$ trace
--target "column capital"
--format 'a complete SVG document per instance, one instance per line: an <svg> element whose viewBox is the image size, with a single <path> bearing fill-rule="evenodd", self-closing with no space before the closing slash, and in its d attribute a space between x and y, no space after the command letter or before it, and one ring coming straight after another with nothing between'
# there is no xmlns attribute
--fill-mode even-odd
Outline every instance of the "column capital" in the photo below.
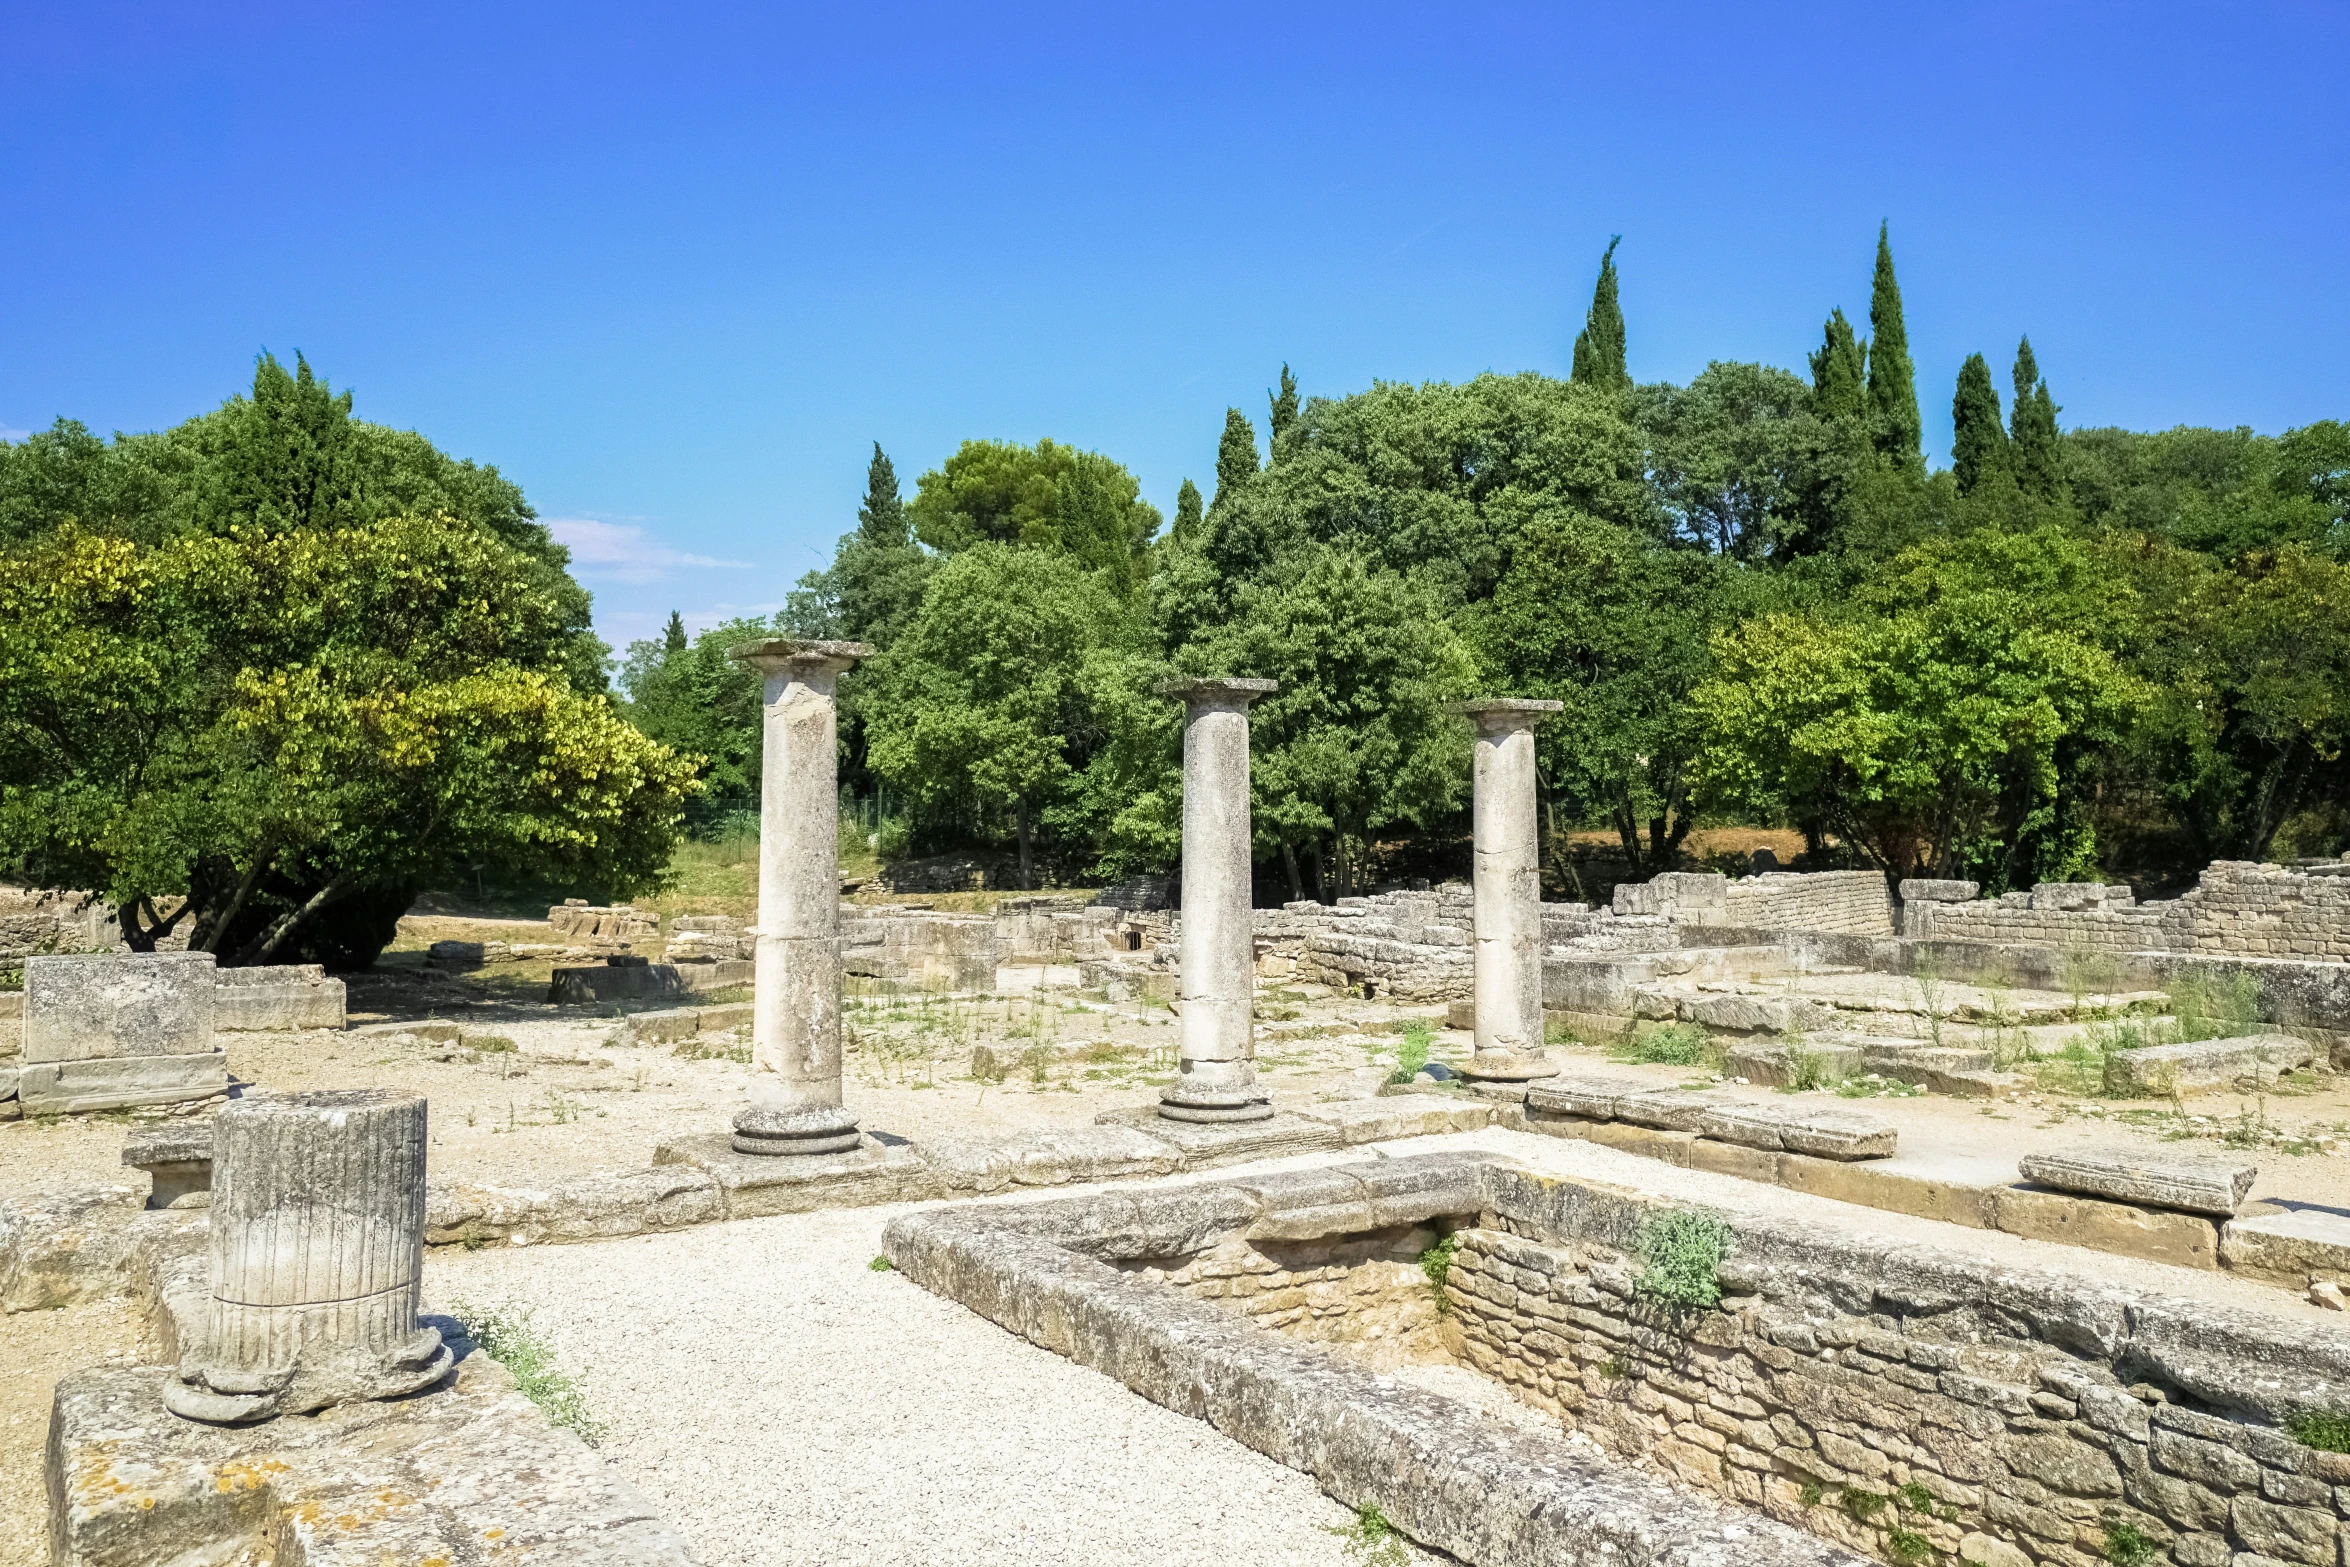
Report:
<svg viewBox="0 0 2350 1567"><path fill-rule="evenodd" d="M1161 683L1157 688L1159 695L1183 701L1191 706L1220 705L1243 707L1254 700L1278 690L1278 682L1270 679L1239 677L1179 677Z"/></svg>
<svg viewBox="0 0 2350 1567"><path fill-rule="evenodd" d="M1467 716L1476 727L1488 733L1531 728L1543 718L1563 710L1563 702L1557 700L1512 698L1482 698L1455 704L1455 710Z"/></svg>
<svg viewBox="0 0 2350 1567"><path fill-rule="evenodd" d="M860 642L793 639L783 638L737 645L730 655L767 673L808 674L844 672L874 653L872 645Z"/></svg>

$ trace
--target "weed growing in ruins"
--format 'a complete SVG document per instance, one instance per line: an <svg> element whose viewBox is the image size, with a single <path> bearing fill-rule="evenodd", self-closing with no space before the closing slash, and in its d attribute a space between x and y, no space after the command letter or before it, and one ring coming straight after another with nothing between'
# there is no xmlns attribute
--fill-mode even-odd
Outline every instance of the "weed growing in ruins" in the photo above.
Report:
<svg viewBox="0 0 2350 1567"><path fill-rule="evenodd" d="M2258 979L2249 973L2240 971L2218 976L2180 975L2168 989L2169 1008L2176 1021L2177 1038L2183 1042L2242 1037L2258 1032L2260 997Z"/></svg>
<svg viewBox="0 0 2350 1567"><path fill-rule="evenodd" d="M1386 1080L1393 1085L1411 1083L1428 1063L1431 1037L1424 1024L1416 1035L1407 1028L1397 1049L1396 1065Z"/></svg>
<svg viewBox="0 0 2350 1567"><path fill-rule="evenodd" d="M467 1336L514 1378L518 1391L541 1408L556 1425L571 1430L591 1447L601 1445L609 1428L592 1416L579 1383L557 1365L552 1344L536 1325L530 1308L512 1306L477 1308L459 1302L453 1309Z"/></svg>
<svg viewBox="0 0 2350 1567"><path fill-rule="evenodd" d="M2259 1149L2269 1140L2270 1130L2265 1111L2265 1096L2261 1096L2253 1105L2240 1108L2236 1121L2219 1139L2228 1147L2240 1149Z"/></svg>
<svg viewBox="0 0 2350 1567"><path fill-rule="evenodd" d="M2155 1540L2127 1521L2105 1525L2101 1556L2113 1567L2143 1567L2157 1559L2160 1548Z"/></svg>
<svg viewBox="0 0 2350 1567"><path fill-rule="evenodd" d="M1447 1235L1421 1252L1416 1260L1427 1281L1437 1314L1441 1319L1453 1315L1453 1306L1447 1291L1450 1267L1458 1245L1457 1236Z"/></svg>
<svg viewBox="0 0 2350 1567"><path fill-rule="evenodd" d="M1944 1024L1949 1011L1939 961L1930 948L1920 946L1916 956L1912 976L1927 1024L1930 1041L1936 1048L1944 1044Z"/></svg>
<svg viewBox="0 0 2350 1567"><path fill-rule="evenodd" d="M478 1054L517 1054L518 1047L515 1041L509 1037L489 1034L472 1034L464 1037L465 1046Z"/></svg>
<svg viewBox="0 0 2350 1567"><path fill-rule="evenodd" d="M1824 1500L1825 1490L1821 1482L1816 1479L1805 1479L1799 1487L1798 1492L1799 1501L1806 1507L1819 1505Z"/></svg>
<svg viewBox="0 0 2350 1567"><path fill-rule="evenodd" d="M1897 1526L1888 1530L1885 1541L1885 1551L1890 1560L1899 1567L1914 1567L1931 1559L1933 1552L1931 1542L1923 1535Z"/></svg>
<svg viewBox="0 0 2350 1567"><path fill-rule="evenodd" d="M1711 1215L1689 1210L1680 1210L1643 1219L1636 1233L1636 1248L1644 1264L1634 1287L1640 1295L1678 1309L1710 1308L1720 1302L1719 1266L1731 1251L1735 1236L1729 1226Z"/></svg>
<svg viewBox="0 0 2350 1567"><path fill-rule="evenodd" d="M1597 1370L1602 1377L1611 1381L1621 1380L1630 1375L1630 1367L1620 1354L1611 1356L1599 1363Z"/></svg>
<svg viewBox="0 0 2350 1567"><path fill-rule="evenodd" d="M2318 1409L2304 1409L2289 1415L2285 1423L2288 1433L2300 1444L2314 1450L2338 1453L2350 1453L2350 1414Z"/></svg>
<svg viewBox="0 0 2350 1567"><path fill-rule="evenodd" d="M886 1254L876 1254L868 1264L869 1271L878 1272L886 1272L895 1271L895 1264Z"/></svg>
<svg viewBox="0 0 2350 1567"><path fill-rule="evenodd" d="M1824 1053L1810 1048L1801 1030L1791 1028L1783 1037L1789 1061L1788 1091L1803 1092L1835 1088L1841 1080L1841 1073L1837 1070L1831 1057Z"/></svg>
<svg viewBox="0 0 2350 1567"><path fill-rule="evenodd" d="M1895 1496L1902 1508L1908 1511L1931 1516L1935 1498L1932 1493L1920 1483L1911 1480L1896 1489Z"/></svg>
<svg viewBox="0 0 2350 1567"><path fill-rule="evenodd" d="M1889 1505L1889 1498L1880 1494L1848 1488L1841 1493L1839 1504L1843 1511L1857 1522L1867 1524Z"/></svg>
<svg viewBox="0 0 2350 1567"><path fill-rule="evenodd" d="M1711 1036L1698 1026L1684 1023L1674 1023L1632 1038L1610 1053L1615 1059L1640 1064L1664 1064L1687 1067L1720 1065L1720 1052Z"/></svg>
<svg viewBox="0 0 2350 1567"><path fill-rule="evenodd" d="M1349 1554L1376 1567L1404 1567L1410 1554L1401 1533L1376 1505L1365 1504L1357 1509L1354 1521L1350 1525L1330 1530L1342 1539Z"/></svg>

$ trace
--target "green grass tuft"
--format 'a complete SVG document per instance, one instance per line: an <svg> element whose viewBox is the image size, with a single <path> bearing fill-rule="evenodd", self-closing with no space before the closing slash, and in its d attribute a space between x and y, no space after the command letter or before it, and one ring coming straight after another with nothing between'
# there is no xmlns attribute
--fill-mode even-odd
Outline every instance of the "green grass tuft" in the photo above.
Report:
<svg viewBox="0 0 2350 1567"><path fill-rule="evenodd" d="M1713 1038L1697 1025L1675 1023L1632 1037L1610 1052L1615 1059L1637 1064L1664 1064L1688 1067L1718 1065L1722 1057Z"/></svg>
<svg viewBox="0 0 2350 1567"><path fill-rule="evenodd" d="M2287 1432L2303 1446L2316 1450L2337 1453L2350 1453L2350 1416L2339 1412L2306 1408L2291 1415L2285 1421Z"/></svg>
<svg viewBox="0 0 2350 1567"><path fill-rule="evenodd" d="M546 1413L554 1424L570 1430L591 1447L601 1445L610 1428L592 1416L577 1380L557 1366L553 1346L534 1322L530 1308L509 1306L478 1308L460 1304L452 1311L476 1345L506 1369L522 1394Z"/></svg>
<svg viewBox="0 0 2350 1567"><path fill-rule="evenodd" d="M1934 1553L1931 1543L1924 1535L1898 1527L1888 1530L1885 1541L1885 1551L1890 1560L1899 1567L1912 1567L1930 1560Z"/></svg>
<svg viewBox="0 0 2350 1567"><path fill-rule="evenodd" d="M2161 1548L2155 1540L2130 1523L2120 1522L2105 1526L2101 1556L2113 1567L2144 1567L2157 1559Z"/></svg>
<svg viewBox="0 0 2350 1567"><path fill-rule="evenodd" d="M1424 1250L1417 1257L1418 1264L1428 1282L1438 1317L1450 1317L1453 1313L1453 1306L1446 1288L1451 1264L1458 1245L1458 1237L1447 1235Z"/></svg>
<svg viewBox="0 0 2350 1567"><path fill-rule="evenodd" d="M895 1271L895 1263L887 1255L876 1255L871 1260L868 1265L870 1271L879 1272Z"/></svg>
<svg viewBox="0 0 2350 1567"><path fill-rule="evenodd" d="M1403 1567L1409 1560L1410 1554L1403 1535L1377 1506L1366 1503L1357 1509L1354 1521L1350 1525L1331 1530L1341 1538L1349 1555L1374 1567Z"/></svg>

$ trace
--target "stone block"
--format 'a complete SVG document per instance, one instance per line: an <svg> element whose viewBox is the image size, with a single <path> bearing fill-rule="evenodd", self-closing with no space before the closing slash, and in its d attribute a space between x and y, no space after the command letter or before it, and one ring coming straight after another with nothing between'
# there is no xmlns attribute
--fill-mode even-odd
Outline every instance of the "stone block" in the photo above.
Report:
<svg viewBox="0 0 2350 1567"><path fill-rule="evenodd" d="M1227 1122L1188 1122L1161 1117L1152 1112L1137 1124L1150 1136L1175 1147L1194 1168L1325 1150L1342 1146L1338 1127L1285 1112L1257 1121Z"/></svg>
<svg viewBox="0 0 2350 1567"><path fill-rule="evenodd" d="M749 1025L754 1019L755 1004L744 1002L702 1007L697 1010L700 1032L723 1032L739 1026Z"/></svg>
<svg viewBox="0 0 2350 1567"><path fill-rule="evenodd" d="M24 1045L25 1065L161 1056L191 1056L212 1050L216 986L213 955L207 953L40 955L26 959Z"/></svg>
<svg viewBox="0 0 2350 1567"><path fill-rule="evenodd" d="M2229 1270L2299 1290L2320 1281L2350 1286L2350 1215L2329 1209L2307 1208L2291 1212L2234 1218L2221 1228L2220 1255Z"/></svg>
<svg viewBox="0 0 2350 1567"><path fill-rule="evenodd" d="M2026 1182L2120 1202L2226 1217L2235 1213L2257 1177L2257 1166L2237 1157L2118 1147L2029 1154L2021 1159L2018 1169Z"/></svg>
<svg viewBox="0 0 2350 1567"><path fill-rule="evenodd" d="M1335 1127L1344 1146L1348 1146L1442 1133L1481 1129L1492 1124L1493 1106L1481 1100L1445 1098L1430 1094L1413 1094L1315 1105L1296 1112L1301 1118Z"/></svg>
<svg viewBox="0 0 2350 1567"><path fill-rule="evenodd" d="M676 1139L656 1146L655 1171L670 1165L687 1165L705 1172L717 1183L727 1220L806 1212L825 1208L862 1206L934 1195L922 1154L910 1144L883 1145L869 1138L857 1149L835 1154L795 1155L759 1155L736 1152L727 1133Z"/></svg>
<svg viewBox="0 0 2350 1567"><path fill-rule="evenodd" d="M479 968L489 960L489 945L482 942L450 939L433 941L427 949L426 961L429 966L449 968L462 971Z"/></svg>
<svg viewBox="0 0 2350 1567"><path fill-rule="evenodd" d="M2176 1265L2206 1269L2218 1268L2218 1225L2197 1215L2011 1186L1993 1190L1994 1227L2010 1234Z"/></svg>
<svg viewBox="0 0 2350 1567"><path fill-rule="evenodd" d="M144 1207L144 1195L138 1186L126 1183L28 1192L0 1199L0 1312L43 1310L112 1297L120 1292L122 1267L132 1240L131 1224Z"/></svg>
<svg viewBox="0 0 2350 1567"><path fill-rule="evenodd" d="M692 1038L701 1031L700 1011L691 1008L652 1011L633 1014L628 1021L628 1032L634 1039L650 1043L671 1042Z"/></svg>
<svg viewBox="0 0 2350 1567"><path fill-rule="evenodd" d="M313 1029L342 1029L346 1022L346 988L343 980L326 976L319 965L275 965L218 970L214 1007L214 1028L221 1031L293 1031Z"/></svg>
<svg viewBox="0 0 2350 1567"><path fill-rule="evenodd" d="M557 968L552 973L548 1001L558 1004L597 1004L678 997L690 993L684 974L674 965L650 963L620 966L610 964Z"/></svg>
<svg viewBox="0 0 2350 1567"><path fill-rule="evenodd" d="M458 1046L462 1041L464 1030L457 1022L442 1020L414 1020L361 1025L348 1031L356 1036L403 1037L417 1041Z"/></svg>
<svg viewBox="0 0 2350 1567"><path fill-rule="evenodd" d="M672 965L687 993L704 993L753 985L755 976L755 963L749 959L723 959L710 962L692 962Z"/></svg>
<svg viewBox="0 0 2350 1567"><path fill-rule="evenodd" d="M1761 1085L1782 1088L1816 1087L1848 1077L1862 1070L1862 1051L1850 1044L1822 1041L1810 1043L1800 1052L1778 1044L1739 1044L1725 1054L1724 1075Z"/></svg>
<svg viewBox="0 0 2350 1567"><path fill-rule="evenodd" d="M1898 894L1903 902L1933 902L1966 903L1976 898L1980 890L1979 883L1970 880L1915 878L1905 878L1898 883Z"/></svg>
<svg viewBox="0 0 2350 1567"><path fill-rule="evenodd" d="M2309 1042L2281 1032L2240 1038L2204 1041L2113 1052L2105 1058L2104 1090L2114 1097L2153 1098L2232 1092L2258 1092L2272 1088L2283 1071L2308 1064L2314 1056Z"/></svg>
<svg viewBox="0 0 2350 1567"><path fill-rule="evenodd" d="M1528 1109L1555 1115L1570 1115L1594 1121L1611 1121L1617 1118L1619 1104L1627 1091L1640 1092L1638 1085L1612 1079L1582 1078L1564 1073L1529 1084L1524 1102Z"/></svg>
<svg viewBox="0 0 2350 1567"><path fill-rule="evenodd" d="M145 1171L152 1180L146 1206L151 1209L209 1207L211 1194L213 1155L213 1125L209 1120L189 1119L134 1129L127 1135L121 1157L123 1165Z"/></svg>
<svg viewBox="0 0 2350 1567"><path fill-rule="evenodd" d="M1706 1112L1724 1102L1695 1093L1675 1090L1637 1090L1620 1094L1616 1097L1614 1118L1631 1124L1662 1130L1696 1132Z"/></svg>
<svg viewBox="0 0 2350 1567"><path fill-rule="evenodd" d="M1702 1137L1775 1151L1781 1150L1845 1161L1892 1156L1897 1145L1897 1129L1872 1117L1849 1111L1773 1105L1718 1104L1701 1114L1695 1128Z"/></svg>
<svg viewBox="0 0 2350 1567"><path fill-rule="evenodd" d="M227 1092L229 1081L224 1054L216 1050L198 1054L64 1061L24 1066L19 1077L18 1092L26 1115L67 1114L136 1106L178 1103Z"/></svg>

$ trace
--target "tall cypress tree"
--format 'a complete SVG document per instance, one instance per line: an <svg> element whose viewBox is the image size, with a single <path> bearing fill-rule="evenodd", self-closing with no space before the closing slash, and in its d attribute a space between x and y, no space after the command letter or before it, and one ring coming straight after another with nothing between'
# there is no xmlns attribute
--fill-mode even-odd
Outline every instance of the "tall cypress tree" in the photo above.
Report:
<svg viewBox="0 0 2350 1567"><path fill-rule="evenodd" d="M867 492L857 512L861 537L868 543L884 545L904 545L908 537L908 525L893 465L876 441L869 464Z"/></svg>
<svg viewBox="0 0 2350 1567"><path fill-rule="evenodd" d="M1953 467L1961 494L1969 494L1984 482L1996 479L2007 471L2007 437L2001 423L2000 406L1984 356L1977 352L1966 359L1959 374L1952 407L1954 428Z"/></svg>
<svg viewBox="0 0 2350 1567"><path fill-rule="evenodd" d="M2065 487L2056 417L2058 411L2046 383L2038 371L2027 335L2020 342L2012 376L2015 400L2011 412L2011 465L2019 485L2028 493L2048 500L2061 496Z"/></svg>
<svg viewBox="0 0 2350 1567"><path fill-rule="evenodd" d="M1866 414L1866 353L1840 308L1835 309L1825 324L1823 346L1809 356L1815 394L1815 410L1822 420L1859 419Z"/></svg>
<svg viewBox="0 0 2350 1567"><path fill-rule="evenodd" d="M1284 363L1281 368L1278 394L1269 394L1270 411L1268 446L1276 451L1282 436L1297 420L1300 405L1296 382L1288 365Z"/></svg>
<svg viewBox="0 0 2350 1567"><path fill-rule="evenodd" d="M1194 540L1200 531L1203 514L1202 496L1196 484L1187 477L1182 482L1177 499L1172 535L1178 541Z"/></svg>
<svg viewBox="0 0 2350 1567"><path fill-rule="evenodd" d="M1922 468L1922 424L1915 386L1914 368L1908 351L1901 299L1890 249L1888 225L1881 223L1871 300L1872 339L1868 351L1868 403L1874 440L1880 454L1897 466Z"/></svg>
<svg viewBox="0 0 2350 1567"><path fill-rule="evenodd" d="M664 651L668 656L685 652L689 643L680 612L673 610L664 632Z"/></svg>
<svg viewBox="0 0 2350 1567"><path fill-rule="evenodd" d="M1237 407L1229 408L1220 442L1216 466L1217 486L1212 505L1219 506L1238 493L1259 472L1259 461L1252 425Z"/></svg>
<svg viewBox="0 0 2350 1567"><path fill-rule="evenodd" d="M1627 369L1625 325L1619 302L1618 280L1612 257L1623 236L1613 236L1605 253L1585 326L1575 341L1570 379L1574 383L1609 390L1628 389L1632 383Z"/></svg>

